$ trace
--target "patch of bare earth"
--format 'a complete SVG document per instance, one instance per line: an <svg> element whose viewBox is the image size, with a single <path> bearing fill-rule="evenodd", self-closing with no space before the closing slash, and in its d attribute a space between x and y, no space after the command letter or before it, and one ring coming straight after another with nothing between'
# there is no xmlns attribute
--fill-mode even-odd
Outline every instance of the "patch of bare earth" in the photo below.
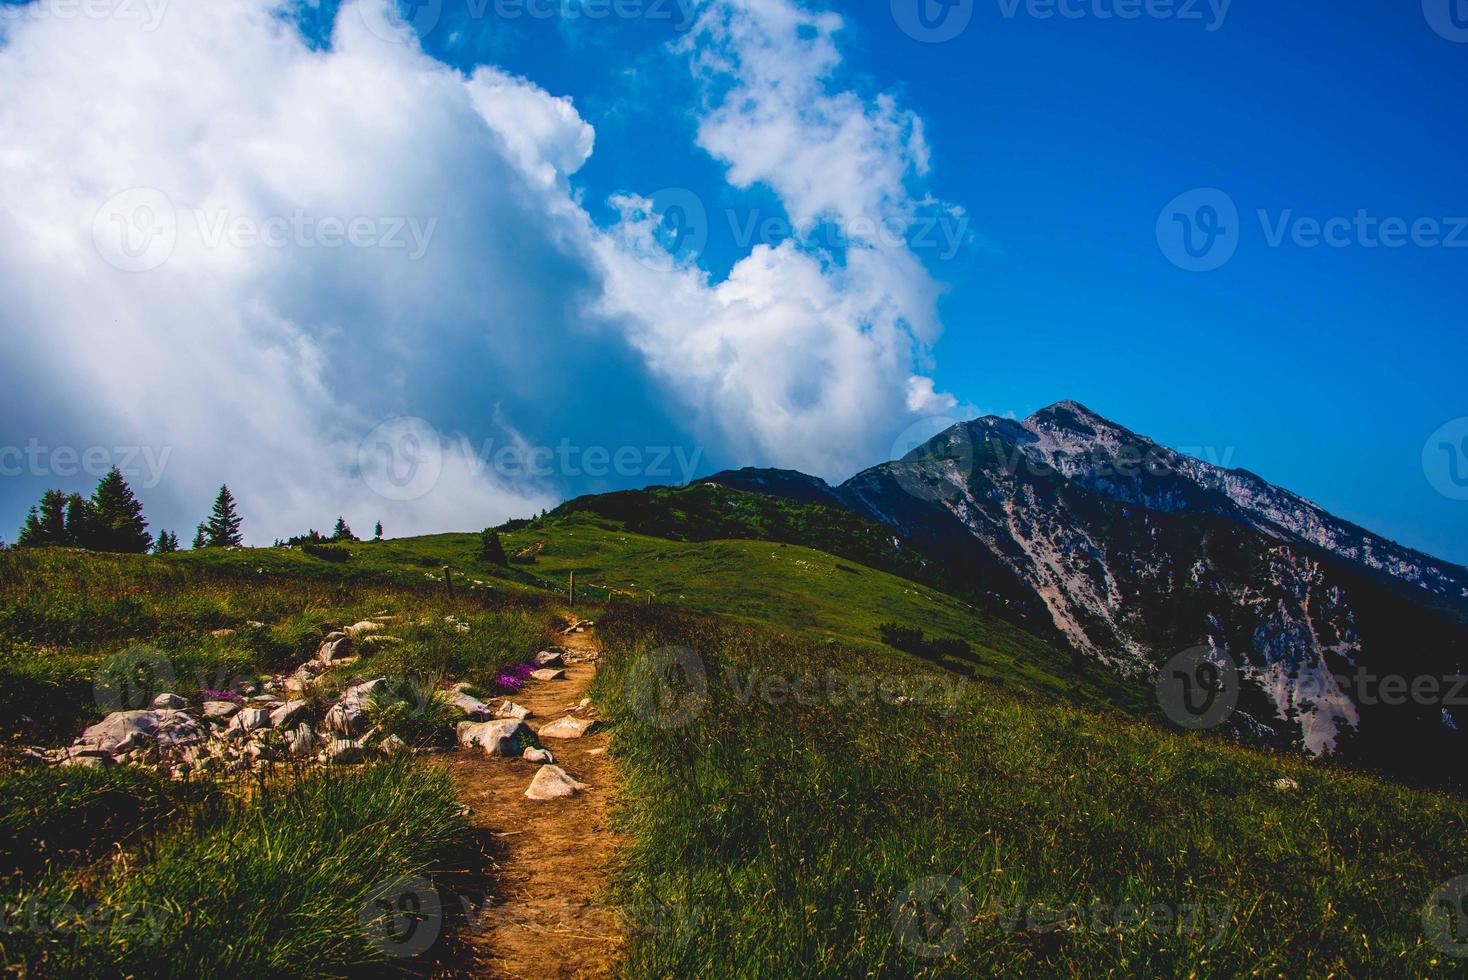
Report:
<svg viewBox="0 0 1468 980"><path fill-rule="evenodd" d="M616 789L614 766L605 754L610 735L595 731L576 739L541 739L559 767L591 788L567 799L530 801L524 794L540 766L523 760L491 757L477 751L459 750L445 760L475 825L495 843L495 864L485 885L492 897L480 910L472 911L461 937L468 961L452 972L457 975L517 978L608 977L622 938L614 911L598 903L605 894L610 865L618 843L609 826L609 814ZM588 694L600 649L593 632L565 635L566 680L530 682L513 700L532 710L527 722L534 730L563 717Z"/></svg>

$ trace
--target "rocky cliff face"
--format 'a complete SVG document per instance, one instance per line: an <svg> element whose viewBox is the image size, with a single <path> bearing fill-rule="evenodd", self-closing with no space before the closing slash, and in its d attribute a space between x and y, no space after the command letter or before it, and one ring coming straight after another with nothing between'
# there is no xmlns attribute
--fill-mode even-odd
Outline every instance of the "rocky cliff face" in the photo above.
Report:
<svg viewBox="0 0 1468 980"><path fill-rule="evenodd" d="M886 523L907 543L962 573L997 606L1027 624L1047 626L1084 654L1146 684L1174 654L1204 643L1236 664L1243 684L1236 727L1250 736L1320 754L1339 753L1395 771L1439 775L1425 752L1461 747L1468 720L1468 690L1451 699L1452 678L1468 667L1468 570L1380 538L1246 471L1228 470L1175 452L1067 401L1021 421L989 417L952 427L900 460L874 467L831 489L787 473L740 471L714 480L766 493L830 494L848 508ZM1438 693L1389 704L1379 688L1387 677L1436 678Z"/></svg>

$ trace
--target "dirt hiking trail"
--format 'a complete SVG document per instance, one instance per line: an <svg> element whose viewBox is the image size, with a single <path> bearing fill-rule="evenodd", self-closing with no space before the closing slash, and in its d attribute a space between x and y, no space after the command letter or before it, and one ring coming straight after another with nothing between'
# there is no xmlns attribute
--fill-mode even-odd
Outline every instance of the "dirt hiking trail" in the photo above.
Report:
<svg viewBox="0 0 1468 980"><path fill-rule="evenodd" d="M494 841L497 854L488 885L496 900L473 917L463 938L470 954L462 975L503 978L609 977L622 940L616 914L601 904L617 842L609 827L609 813L616 791L614 767L606 755L610 735L596 730L576 739L543 738L541 743L555 755L555 764L590 788L568 798L544 801L529 800L524 793L540 767L524 760L492 757L476 751L458 751L446 760L474 825ZM569 711L587 696L601 650L593 630L563 636L566 680L531 680L512 700L533 712L527 723L534 730L563 717L596 717Z"/></svg>

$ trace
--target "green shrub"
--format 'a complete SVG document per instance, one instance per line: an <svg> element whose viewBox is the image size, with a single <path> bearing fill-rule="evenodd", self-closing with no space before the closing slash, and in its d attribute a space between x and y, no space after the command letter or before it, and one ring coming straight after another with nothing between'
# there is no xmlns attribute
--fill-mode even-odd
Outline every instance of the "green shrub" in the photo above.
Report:
<svg viewBox="0 0 1468 980"><path fill-rule="evenodd" d="M437 678L394 677L375 687L369 696L367 709L370 721L386 735L395 735L410 746L443 745L454 744L454 724L463 716L439 687Z"/></svg>

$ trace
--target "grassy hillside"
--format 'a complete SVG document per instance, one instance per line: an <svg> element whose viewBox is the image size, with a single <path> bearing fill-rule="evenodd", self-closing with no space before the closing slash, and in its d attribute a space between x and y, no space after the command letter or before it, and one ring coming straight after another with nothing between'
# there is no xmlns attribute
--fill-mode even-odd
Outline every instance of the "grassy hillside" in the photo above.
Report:
<svg viewBox="0 0 1468 980"><path fill-rule="evenodd" d="M803 698L767 696L773 678L782 692L828 671L877 676L889 690L919 689L924 669L858 653L835 656L823 647L758 629L658 610L623 608L602 623L611 654L597 692L616 720L614 751L626 778L625 829L634 839L618 887L626 907L660 909L662 928L634 939L623 972L636 977L717 975L735 963L746 976L1456 976L1461 966L1427 940L1420 912L1439 883L1468 869L1460 844L1468 828L1468 804L1458 797L1409 789L1285 756L1273 756L976 685L957 703L911 704L841 685ZM673 673L668 648L681 649Z"/></svg>
<svg viewBox="0 0 1468 980"><path fill-rule="evenodd" d="M936 589L809 548L775 542L736 540L683 542L632 533L600 515L575 511L502 534L507 554L534 554L534 563L522 566L549 582L564 585L570 572L577 573L578 588L590 598L653 599L659 604L761 622L810 640L897 655L879 641L880 625L893 622L921 629L934 636L964 640L974 648L976 660L944 663L964 675L1085 702L1140 709L1143 704L1136 691L1100 669L1079 667L1066 652Z"/></svg>

